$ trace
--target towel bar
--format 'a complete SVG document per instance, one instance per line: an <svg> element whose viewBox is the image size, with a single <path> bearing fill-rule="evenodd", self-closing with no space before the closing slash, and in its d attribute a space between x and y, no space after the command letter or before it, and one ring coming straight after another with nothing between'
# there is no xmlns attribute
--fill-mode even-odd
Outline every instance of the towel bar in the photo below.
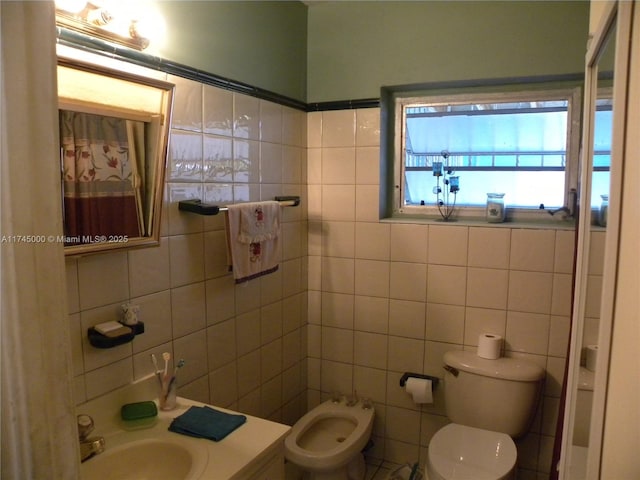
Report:
<svg viewBox="0 0 640 480"><path fill-rule="evenodd" d="M179 210L207 216L216 215L220 212L227 211L228 207L202 203L200 199L192 199L188 200L179 201ZM281 206L294 207L300 204L300 196L276 196L275 200L281 203Z"/></svg>

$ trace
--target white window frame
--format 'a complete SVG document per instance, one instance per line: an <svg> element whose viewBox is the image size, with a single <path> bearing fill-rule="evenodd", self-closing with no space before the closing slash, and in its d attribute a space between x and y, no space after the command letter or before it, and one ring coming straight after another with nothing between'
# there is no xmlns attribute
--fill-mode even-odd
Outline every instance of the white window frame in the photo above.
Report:
<svg viewBox="0 0 640 480"><path fill-rule="evenodd" d="M468 104L497 103L525 101L540 101L567 100L568 104L564 206L571 211L569 215L554 216L553 220L573 218L576 203L579 173L582 93L580 87L565 87L543 86L533 89L529 85L527 90L513 91L511 87L505 87L504 91L497 92L457 93L428 95L430 94L398 96L394 99L395 136L394 141L394 184L393 217L415 217L438 220L441 216L435 203L423 206L411 205L403 205L405 184L404 175L405 154L404 149L405 123L404 106L419 103L435 106ZM511 207L507 204L508 220L537 221L552 220L548 209ZM463 206L457 206L453 218L464 219L479 219L486 215L484 206Z"/></svg>

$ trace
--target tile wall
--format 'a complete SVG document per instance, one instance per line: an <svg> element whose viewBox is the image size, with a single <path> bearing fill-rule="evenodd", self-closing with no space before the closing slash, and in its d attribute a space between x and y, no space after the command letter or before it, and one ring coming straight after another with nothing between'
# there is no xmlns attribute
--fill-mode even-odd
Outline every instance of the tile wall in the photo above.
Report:
<svg viewBox="0 0 640 480"><path fill-rule="evenodd" d="M161 247L67 259L68 299L77 404L93 398L153 372L149 354L170 351L174 358L185 358L186 366L181 370L179 395L289 423L294 422L306 409L307 230L305 188L305 113L261 100L175 77L168 77L176 86ZM188 198L200 198L205 202L222 204L270 199L277 195L303 195L302 207L283 209L282 242L282 262L277 273L236 286L226 267L226 246L223 216L203 217L178 211L177 201ZM89 346L85 333L89 326L117 318L120 304L131 301L139 304L146 331L129 344L102 351Z"/></svg>
<svg viewBox="0 0 640 480"><path fill-rule="evenodd" d="M353 390L376 401L375 447L369 452L369 458L398 463L426 461L426 448L432 435L446 423L441 389L436 389L434 406L417 406L398 384L404 371L422 372L442 377L442 355L449 349L475 349L481 331L504 335L506 355L528 358L544 367L547 373L543 398L530 434L518 441L521 478L543 477L549 470L569 332L574 230L560 228L520 228L482 223L475 225L388 223L378 220L379 160L379 109L341 110L308 114L309 278L309 325L308 366L309 406L319 402L332 391L349 392Z"/></svg>
<svg viewBox="0 0 640 480"><path fill-rule="evenodd" d="M442 354L449 349L474 349L481 331L504 335L506 355L527 357L547 369L544 396L530 434L518 441L521 479L543 477L549 469L569 331L574 231L560 228L517 228L508 226L387 223L378 220L380 111L376 109L304 113L268 102L175 77L168 78L177 85L174 111L161 247L67 259L68 300L77 404L92 399L153 372L149 356L167 351L188 361L181 375L180 395L290 424L333 391L355 391L376 401L375 445L368 453L369 460L399 463L425 459L429 439L445 422L442 393L438 388L434 405L416 406L397 383L405 370L441 375ZM279 272L236 287L227 271L223 217L200 217L177 211L178 200L195 197L218 204L266 199L279 195L302 195L302 207L284 209L282 260ZM129 344L106 351L90 347L84 333L89 326L117 318L120 303L130 301L140 304L147 331ZM601 257L603 242L594 240L592 256ZM586 333L596 335L597 323L595 316ZM602 272L592 272L594 289ZM596 301L589 311L598 312Z"/></svg>

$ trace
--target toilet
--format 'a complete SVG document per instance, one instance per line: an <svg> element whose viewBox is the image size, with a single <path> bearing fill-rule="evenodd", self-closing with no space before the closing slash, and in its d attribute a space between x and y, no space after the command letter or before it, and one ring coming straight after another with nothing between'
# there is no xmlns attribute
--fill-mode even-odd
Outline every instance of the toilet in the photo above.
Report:
<svg viewBox="0 0 640 480"><path fill-rule="evenodd" d="M469 351L451 351L444 354L445 371L444 388L446 414L452 422L436 432L428 446L427 470L429 480L505 480L515 478L517 451L513 439L523 436L528 430L535 413L542 389L544 369L534 363L521 359L503 357L495 360L484 359Z"/></svg>
<svg viewBox="0 0 640 480"><path fill-rule="evenodd" d="M370 402L350 401L343 398L337 400L327 400L304 415L294 426L285 440L285 458L305 472L304 480L363 480L365 473L364 459L362 451L369 441L373 427L374 409Z"/></svg>

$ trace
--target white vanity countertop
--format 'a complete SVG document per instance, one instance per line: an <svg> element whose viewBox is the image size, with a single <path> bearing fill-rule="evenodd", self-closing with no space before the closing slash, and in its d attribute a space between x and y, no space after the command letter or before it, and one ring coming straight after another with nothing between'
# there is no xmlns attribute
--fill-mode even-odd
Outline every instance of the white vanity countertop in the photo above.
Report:
<svg viewBox="0 0 640 480"><path fill-rule="evenodd" d="M192 437L169 431L168 427L173 419L182 414L192 405L201 406L206 404L178 397L178 405L176 409L166 412L158 410L158 417L144 427L119 419L119 409L117 415L101 414L89 408L78 407L78 413L86 413L99 418L95 423L95 429L90 436L104 436L107 453L110 448L120 448L130 442L150 439L168 441L181 444L203 454L207 460L205 468L203 464L197 469L203 472L194 478L213 480L228 480L245 479L257 466L279 451L282 447L283 441L290 430L289 426L245 414L247 421L219 442L207 439ZM240 414L227 409L209 405L217 410L233 414Z"/></svg>

